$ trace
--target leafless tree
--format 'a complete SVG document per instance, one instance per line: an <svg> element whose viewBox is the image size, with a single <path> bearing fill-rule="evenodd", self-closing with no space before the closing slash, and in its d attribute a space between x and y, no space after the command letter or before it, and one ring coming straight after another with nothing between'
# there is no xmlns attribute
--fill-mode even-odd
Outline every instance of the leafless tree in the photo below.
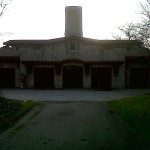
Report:
<svg viewBox="0 0 150 150"><path fill-rule="evenodd" d="M0 17L3 15L4 11L4 9L5 11L8 4L9 4L11 0L0 0Z"/></svg>
<svg viewBox="0 0 150 150"><path fill-rule="evenodd" d="M129 23L125 25L118 27L118 29L122 32L125 37L123 38L120 36L116 35L112 36L116 39L122 39L133 40L137 40L143 42L145 47L150 48L150 0L146 0L146 3L144 4L140 3L141 9L140 13L142 20L141 18L141 22L137 23Z"/></svg>
<svg viewBox="0 0 150 150"><path fill-rule="evenodd" d="M0 17L2 17L4 13L4 12L7 8L7 7L10 3L12 0L0 0ZM12 33L7 32L5 33L0 33L0 36L6 35L4 36L12 34Z"/></svg>

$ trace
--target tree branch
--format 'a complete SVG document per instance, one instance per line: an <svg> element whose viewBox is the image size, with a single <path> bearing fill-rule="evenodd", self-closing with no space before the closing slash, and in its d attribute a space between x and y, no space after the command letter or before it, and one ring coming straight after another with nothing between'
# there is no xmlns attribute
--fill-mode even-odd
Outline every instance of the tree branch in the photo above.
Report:
<svg viewBox="0 0 150 150"><path fill-rule="evenodd" d="M3 15L4 11L11 0L1 0L0 3L0 17Z"/></svg>
<svg viewBox="0 0 150 150"><path fill-rule="evenodd" d="M134 24L136 23L130 23L123 26L118 27L118 28L125 36L124 40L125 39L132 40L137 40L143 42L145 47L150 48L150 0L146 0L146 4L144 4L140 3L141 9L140 14L142 15L142 19L141 22Z"/></svg>

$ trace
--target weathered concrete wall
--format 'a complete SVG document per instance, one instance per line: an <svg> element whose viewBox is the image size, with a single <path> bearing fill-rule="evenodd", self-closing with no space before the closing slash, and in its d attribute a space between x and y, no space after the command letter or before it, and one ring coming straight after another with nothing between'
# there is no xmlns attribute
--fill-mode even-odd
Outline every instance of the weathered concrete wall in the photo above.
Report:
<svg viewBox="0 0 150 150"><path fill-rule="evenodd" d="M89 45L77 42L75 42L76 48L75 50L71 50L66 46L70 43L63 43L52 45L42 46L39 50L37 46L37 48L32 46L32 48L26 47L27 48L22 48L20 53L21 57L20 56L21 61L60 61L68 59L75 59L85 61L124 61L125 59L125 49L123 48L118 48L108 47L110 48L105 47L101 47L97 45Z"/></svg>
<svg viewBox="0 0 150 150"><path fill-rule="evenodd" d="M35 47L29 48L31 47L21 49L21 61L60 61L66 59L66 48L64 44L58 44L56 45L44 46L39 49Z"/></svg>
<svg viewBox="0 0 150 150"><path fill-rule="evenodd" d="M25 83L26 85L27 73L26 66L24 64L20 63L20 88L26 88L25 85L26 87Z"/></svg>
<svg viewBox="0 0 150 150"><path fill-rule="evenodd" d="M125 64L121 64L119 67L119 71L117 75L115 75L112 71L112 88L125 88Z"/></svg>
<svg viewBox="0 0 150 150"><path fill-rule="evenodd" d="M20 86L20 71L18 67L16 67L15 72L15 87L19 88Z"/></svg>
<svg viewBox="0 0 150 150"><path fill-rule="evenodd" d="M63 82L62 79L63 81L62 76L62 66L60 69L60 74L57 74L56 71L56 67L54 67L54 87L57 89L61 89L63 86Z"/></svg>
<svg viewBox="0 0 150 150"><path fill-rule="evenodd" d="M0 50L0 56L6 56L4 57L9 56L13 56L11 57L15 56L19 56L20 54L20 50L15 47L11 47L13 48L9 47L3 46L5 47L1 47Z"/></svg>
<svg viewBox="0 0 150 150"><path fill-rule="evenodd" d="M87 89L91 88L91 74L87 75L86 76L84 72L83 81L83 88Z"/></svg>
<svg viewBox="0 0 150 150"><path fill-rule="evenodd" d="M147 49L139 47L134 46L134 47L127 48L126 47L125 56L129 57L132 56L136 57L141 56L150 56L150 51Z"/></svg>
<svg viewBox="0 0 150 150"><path fill-rule="evenodd" d="M106 48L102 47L93 45L89 45L81 44L80 46L79 55L79 59L86 61L103 61L101 62L106 61L124 61L125 59L125 53L124 49L118 48L110 48L104 47Z"/></svg>

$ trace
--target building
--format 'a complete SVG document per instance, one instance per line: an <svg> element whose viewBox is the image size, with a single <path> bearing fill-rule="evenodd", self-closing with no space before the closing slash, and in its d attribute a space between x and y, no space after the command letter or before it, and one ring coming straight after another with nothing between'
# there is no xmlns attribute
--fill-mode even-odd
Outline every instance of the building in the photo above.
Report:
<svg viewBox="0 0 150 150"><path fill-rule="evenodd" d="M3 88L73 88L91 88L108 90L114 88L150 88L150 53L148 49L142 47L142 43L138 41L122 40L99 40L91 39L83 37L82 26L82 8L78 6L69 6L65 8L65 37L48 40L12 40L4 42L4 46L0 48L0 87Z"/></svg>

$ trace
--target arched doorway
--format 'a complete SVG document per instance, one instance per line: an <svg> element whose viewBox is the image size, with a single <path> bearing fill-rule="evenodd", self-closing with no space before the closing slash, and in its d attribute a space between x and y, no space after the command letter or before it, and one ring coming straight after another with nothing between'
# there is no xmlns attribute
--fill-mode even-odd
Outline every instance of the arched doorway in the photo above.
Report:
<svg viewBox="0 0 150 150"><path fill-rule="evenodd" d="M92 68L91 71L91 87L94 88L98 89L109 90L111 89L111 85L112 79L111 80L112 76L111 78L112 69L109 67L95 67L97 68Z"/></svg>
<svg viewBox="0 0 150 150"><path fill-rule="evenodd" d="M67 66L63 67L63 88L83 88L83 67L77 66Z"/></svg>
<svg viewBox="0 0 150 150"><path fill-rule="evenodd" d="M149 69L145 67L141 68L131 68L130 71L130 87L133 88L148 88L149 84Z"/></svg>
<svg viewBox="0 0 150 150"><path fill-rule="evenodd" d="M34 68L34 87L37 88L54 88L54 68Z"/></svg>
<svg viewBox="0 0 150 150"><path fill-rule="evenodd" d="M14 88L15 86L15 68L0 68L0 88Z"/></svg>

